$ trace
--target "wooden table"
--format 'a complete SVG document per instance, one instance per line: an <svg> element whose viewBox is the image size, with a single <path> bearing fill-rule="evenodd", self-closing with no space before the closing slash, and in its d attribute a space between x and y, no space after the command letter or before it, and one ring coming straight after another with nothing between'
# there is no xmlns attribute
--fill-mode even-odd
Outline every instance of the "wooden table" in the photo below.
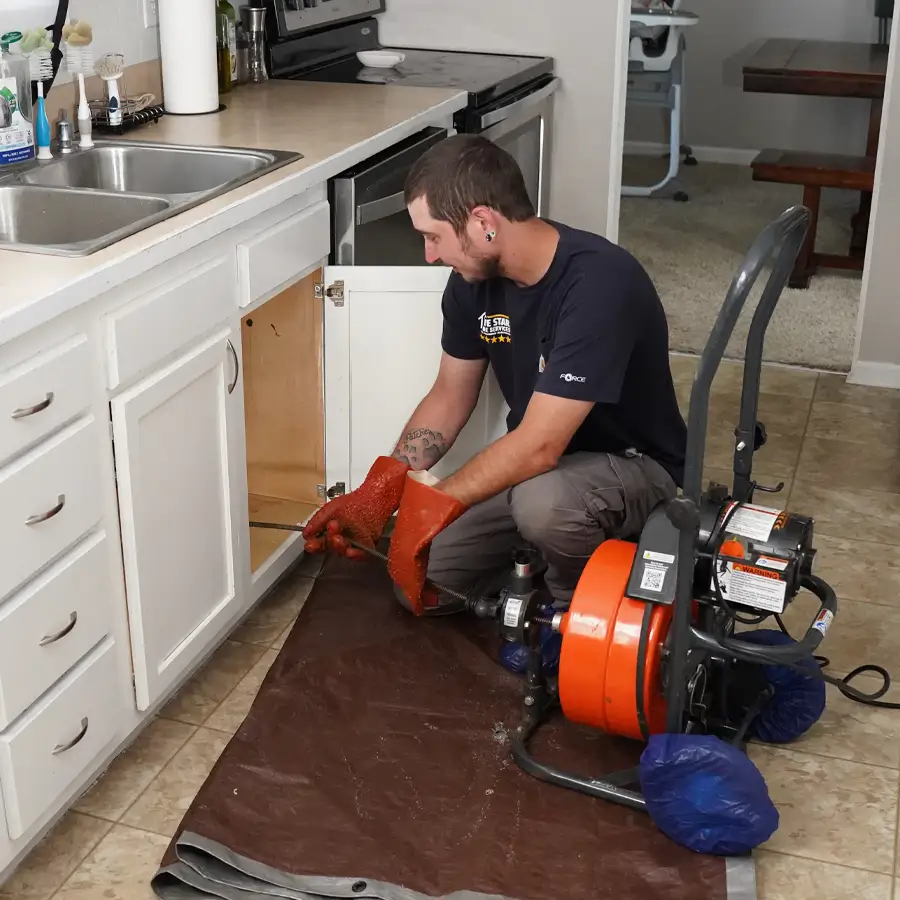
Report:
<svg viewBox="0 0 900 900"><path fill-rule="evenodd" d="M885 45L830 41L786 39L771 39L766 41L743 67L743 86L745 91L752 92L868 99L871 103L866 150L866 155L873 158L877 156L889 47ZM864 256L872 194L864 193L861 198L859 212L853 217L853 234L850 253Z"/></svg>

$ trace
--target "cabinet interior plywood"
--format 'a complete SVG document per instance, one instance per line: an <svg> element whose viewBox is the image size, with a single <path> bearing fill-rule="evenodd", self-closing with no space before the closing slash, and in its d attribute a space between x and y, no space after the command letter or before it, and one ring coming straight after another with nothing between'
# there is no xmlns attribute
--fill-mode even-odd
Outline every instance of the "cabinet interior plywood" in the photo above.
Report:
<svg viewBox="0 0 900 900"><path fill-rule="evenodd" d="M292 525L303 525L318 508L318 504L249 494L249 512L251 520ZM292 536L292 532L270 529L250 528L250 539L251 571L256 572L268 558L280 548L282 544Z"/></svg>
<svg viewBox="0 0 900 900"><path fill-rule="evenodd" d="M242 341L247 469L251 519L289 524L302 523L320 504L318 485L325 483L324 413L323 302L315 296L315 286L322 276L320 269L261 305L242 320ZM291 534L287 532L251 528L251 559L254 572Z"/></svg>

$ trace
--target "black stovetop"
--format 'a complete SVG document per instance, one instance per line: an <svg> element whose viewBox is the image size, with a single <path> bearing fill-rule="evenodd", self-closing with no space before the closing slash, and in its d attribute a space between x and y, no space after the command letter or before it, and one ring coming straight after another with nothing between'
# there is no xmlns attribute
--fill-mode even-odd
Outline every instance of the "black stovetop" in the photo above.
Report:
<svg viewBox="0 0 900 900"><path fill-rule="evenodd" d="M364 23L333 30L328 34L315 35L281 43L271 49L277 60L273 77L317 82L391 84L424 87L454 88L468 92L470 106L482 106L553 72L554 61L549 57L478 53L417 48L387 47L382 49L396 49L405 54L405 60L393 68L364 67L357 59L356 50L381 47L377 37L377 26Z"/></svg>

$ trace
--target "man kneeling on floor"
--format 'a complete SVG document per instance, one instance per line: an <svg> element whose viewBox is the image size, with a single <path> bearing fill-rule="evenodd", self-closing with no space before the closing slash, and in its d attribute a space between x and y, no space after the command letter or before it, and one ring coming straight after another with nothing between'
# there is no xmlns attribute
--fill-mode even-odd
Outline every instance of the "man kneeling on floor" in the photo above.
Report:
<svg viewBox="0 0 900 900"><path fill-rule="evenodd" d="M418 615L458 611L459 603L429 592L425 579L467 594L496 595L509 573L514 549L527 544L539 550L547 565L545 581L556 605L565 607L590 556L606 538L637 539L653 507L674 496L683 476L686 434L670 371L667 318L650 277L628 252L597 235L537 218L516 161L502 148L478 136L456 135L428 150L410 173L405 198L414 227L424 236L426 261L453 267L443 298L442 357L436 381L411 416L391 456L377 459L362 486L322 507L304 530L308 551L329 550L362 557L342 536L371 547L399 507L389 555L389 570L403 602ZM422 476L448 452L473 411L490 364L509 407L508 432L443 481Z"/></svg>

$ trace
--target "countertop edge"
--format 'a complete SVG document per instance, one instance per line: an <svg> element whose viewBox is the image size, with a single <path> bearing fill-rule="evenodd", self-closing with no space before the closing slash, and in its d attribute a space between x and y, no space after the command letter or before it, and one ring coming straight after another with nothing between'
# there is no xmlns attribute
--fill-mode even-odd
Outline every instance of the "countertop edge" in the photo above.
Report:
<svg viewBox="0 0 900 900"><path fill-rule="evenodd" d="M342 171L408 137L430 124L439 124L467 105L468 97L466 91L457 91L440 103L433 104L400 123L310 165L302 159L123 240L97 253L97 266L85 272L82 276L40 296L31 296L19 306L0 310L0 347L36 329L232 228L251 217L257 216L326 181ZM48 257L40 254L29 254L37 266ZM4 292L18 290L14 282L2 285Z"/></svg>

